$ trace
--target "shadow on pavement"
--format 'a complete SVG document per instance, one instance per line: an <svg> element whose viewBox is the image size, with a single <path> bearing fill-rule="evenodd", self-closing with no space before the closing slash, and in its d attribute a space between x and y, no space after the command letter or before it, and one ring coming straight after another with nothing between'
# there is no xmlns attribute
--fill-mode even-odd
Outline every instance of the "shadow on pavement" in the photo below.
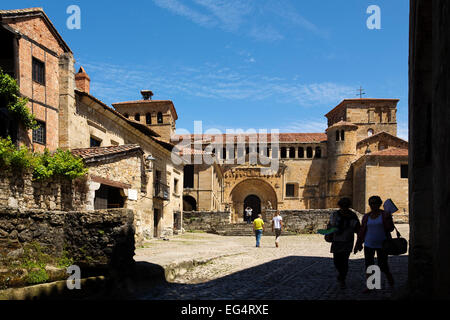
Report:
<svg viewBox="0 0 450 320"><path fill-rule="evenodd" d="M121 298L134 299L167 300L219 300L223 299L232 300L236 299L245 300L336 300L344 299L357 300L367 300L389 299L397 296L407 281L408 256L394 256L389 258L389 264L396 283L394 290L388 287L384 275L382 275L382 289L373 291L367 294L361 293L365 288L364 259L354 259L349 261L349 270L346 289L340 289L336 280L336 273L332 258L297 256L284 257L213 280L196 284L190 284L170 283L165 280L163 267L144 262L138 263L134 278L129 287L130 292Z"/></svg>

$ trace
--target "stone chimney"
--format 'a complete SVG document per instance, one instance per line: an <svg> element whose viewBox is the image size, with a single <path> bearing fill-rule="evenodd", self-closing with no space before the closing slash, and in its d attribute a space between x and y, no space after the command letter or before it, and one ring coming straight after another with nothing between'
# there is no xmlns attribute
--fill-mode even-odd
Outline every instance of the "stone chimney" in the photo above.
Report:
<svg viewBox="0 0 450 320"><path fill-rule="evenodd" d="M143 98L143 100L151 100L153 95L154 95L152 91L148 90L143 90L142 89L141 94Z"/></svg>
<svg viewBox="0 0 450 320"><path fill-rule="evenodd" d="M79 71L78 72L75 76L76 88L80 90L89 94L90 92L90 78L85 71L83 67L80 67Z"/></svg>

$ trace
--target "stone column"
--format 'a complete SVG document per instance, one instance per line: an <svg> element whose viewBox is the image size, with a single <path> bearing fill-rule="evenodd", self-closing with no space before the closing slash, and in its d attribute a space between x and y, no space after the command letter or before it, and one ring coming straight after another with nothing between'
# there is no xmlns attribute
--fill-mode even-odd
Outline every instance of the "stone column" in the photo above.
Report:
<svg viewBox="0 0 450 320"><path fill-rule="evenodd" d="M450 199L448 193L450 182L450 152L448 146L448 138L450 134L450 111L447 104L450 99L450 62L447 55L450 50L449 40L450 34L450 7L447 0L411 0L410 17L409 109L409 140L410 144L409 161L410 244L409 259L409 293L417 297L446 299L450 298Z"/></svg>

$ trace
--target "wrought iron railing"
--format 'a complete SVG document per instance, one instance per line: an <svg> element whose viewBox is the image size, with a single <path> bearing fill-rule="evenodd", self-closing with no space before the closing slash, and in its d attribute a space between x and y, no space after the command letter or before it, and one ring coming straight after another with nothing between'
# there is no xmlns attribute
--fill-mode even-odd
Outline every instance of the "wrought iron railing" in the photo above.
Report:
<svg viewBox="0 0 450 320"><path fill-rule="evenodd" d="M154 196L155 198L159 198L165 200L170 200L170 187L160 182L155 182L154 185Z"/></svg>

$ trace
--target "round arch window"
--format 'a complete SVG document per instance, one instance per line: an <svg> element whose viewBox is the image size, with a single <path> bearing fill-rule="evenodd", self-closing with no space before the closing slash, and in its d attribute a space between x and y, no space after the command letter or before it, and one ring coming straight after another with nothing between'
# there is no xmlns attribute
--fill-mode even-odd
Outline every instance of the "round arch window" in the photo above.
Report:
<svg viewBox="0 0 450 320"><path fill-rule="evenodd" d="M368 131L368 135L369 137L373 135L374 134L374 130L373 129L369 129Z"/></svg>

